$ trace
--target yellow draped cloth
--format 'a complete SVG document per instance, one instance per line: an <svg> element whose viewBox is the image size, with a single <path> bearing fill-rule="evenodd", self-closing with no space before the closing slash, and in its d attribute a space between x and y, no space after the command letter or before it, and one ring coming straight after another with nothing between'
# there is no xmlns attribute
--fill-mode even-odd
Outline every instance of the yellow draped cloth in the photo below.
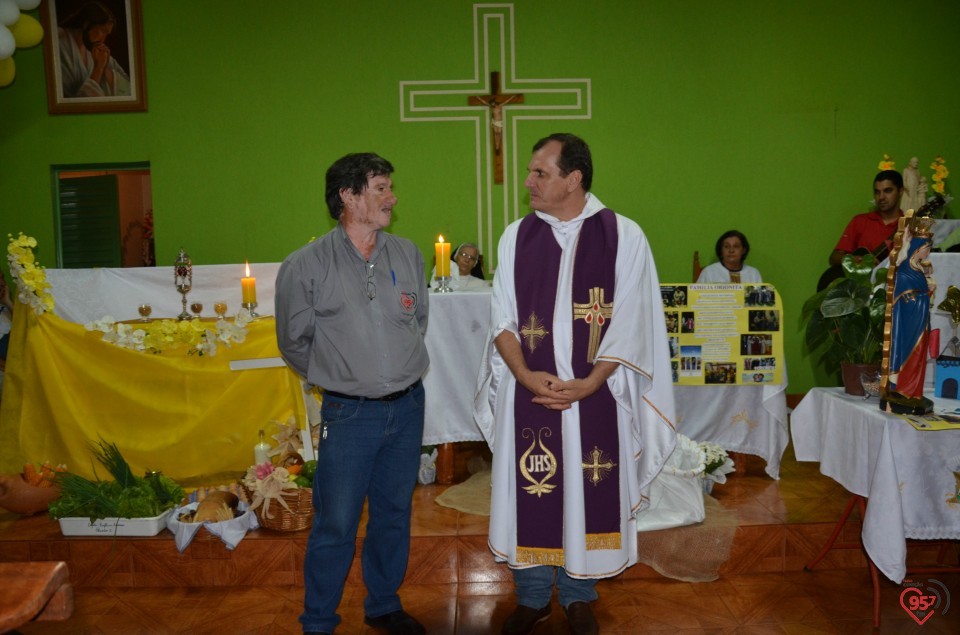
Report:
<svg viewBox="0 0 960 635"><path fill-rule="evenodd" d="M38 316L22 303L13 322L0 407L0 473L19 473L24 462L66 464L70 471L88 478L112 478L92 456L89 445L100 438L116 444L136 474L156 469L186 486L227 482L252 465L259 429L275 430L274 421L286 423L291 416L304 428L306 416L299 377L285 366L234 371L228 366L232 360L278 357L274 318L264 318L248 323L246 341L228 347L221 343L215 356L188 354L186 346L154 354L125 349L102 340L103 332L87 332L84 327L47 313Z"/></svg>

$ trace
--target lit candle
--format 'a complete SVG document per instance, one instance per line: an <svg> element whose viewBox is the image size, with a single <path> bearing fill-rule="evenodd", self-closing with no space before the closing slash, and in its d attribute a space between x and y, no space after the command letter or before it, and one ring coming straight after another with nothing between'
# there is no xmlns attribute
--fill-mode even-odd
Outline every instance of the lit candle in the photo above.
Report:
<svg viewBox="0 0 960 635"><path fill-rule="evenodd" d="M242 302L246 304L251 304L256 303L256 281L255 277L250 276L250 270L248 260L245 265L245 269L246 277L241 278L242 292Z"/></svg>
<svg viewBox="0 0 960 635"><path fill-rule="evenodd" d="M445 276L450 276L450 243L444 241L443 235L438 236L439 242L435 243L436 261L436 274L438 277Z"/></svg>

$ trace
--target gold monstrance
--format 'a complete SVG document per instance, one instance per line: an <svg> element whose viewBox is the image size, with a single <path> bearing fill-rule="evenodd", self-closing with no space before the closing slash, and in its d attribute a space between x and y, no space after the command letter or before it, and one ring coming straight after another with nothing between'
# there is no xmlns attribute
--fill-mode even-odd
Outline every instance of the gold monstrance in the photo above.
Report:
<svg viewBox="0 0 960 635"><path fill-rule="evenodd" d="M174 266L175 272L174 280L177 291L181 293L182 299L182 310L181 314L177 316L178 320L192 319L187 310L187 301L186 297L192 287L192 263L188 255L181 246Z"/></svg>

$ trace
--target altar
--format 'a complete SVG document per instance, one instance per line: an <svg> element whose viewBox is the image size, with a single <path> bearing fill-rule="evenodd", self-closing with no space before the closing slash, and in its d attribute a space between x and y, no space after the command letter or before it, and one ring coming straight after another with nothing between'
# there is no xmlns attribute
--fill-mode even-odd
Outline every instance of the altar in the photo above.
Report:
<svg viewBox="0 0 960 635"><path fill-rule="evenodd" d="M71 470L90 478L94 475L87 443L101 437L119 445L134 469L159 469L184 483L231 477L250 466L259 428L270 430L272 422L287 423L291 418L303 427L307 414L301 379L282 362L277 349L273 316L274 283L280 263L252 263L251 274L256 280L259 319L247 325L246 341L230 346L220 344L215 355L200 356L181 347L156 354L120 348L103 340L103 332L85 330L84 325L109 316L118 321L137 321L139 304L151 303L153 318L173 318L182 311L181 295L174 289L172 267L45 270L56 302L54 312L38 316L20 304L8 358L4 397L0 406L0 435L9 442L0 446L0 471L19 472L24 461L66 463ZM432 362L423 380L426 388L425 445L483 439L472 415L474 387L489 324L490 288L429 295L430 318L425 342ZM202 316L212 322L214 301L226 301L230 316L240 308L243 265L194 265L193 285L187 301L203 303Z"/></svg>
<svg viewBox="0 0 960 635"><path fill-rule="evenodd" d="M138 319L138 305L150 302L154 318L173 318L182 310L180 294L174 289L171 267L126 269L46 270L56 304L54 312L37 315L26 305L18 305L8 354L0 419L0 468L4 472L19 472L24 462L66 464L69 470L86 477L105 476L88 447L100 438L118 445L135 471L158 470L186 485L232 480L252 463L259 428L270 430L272 422L305 421L305 405L300 379L282 363L263 363L278 358L274 321L269 315L247 324L245 340L239 343L218 342L216 354L202 354L177 345L158 353L136 351L104 341L102 331L88 331L83 324L111 316L117 321ZM241 265L193 267L194 285L188 299L205 304L203 327L213 329L213 300L226 300L229 315L239 310ZM254 272L262 278L258 296L267 313L272 313L272 288L276 265L254 265Z"/></svg>

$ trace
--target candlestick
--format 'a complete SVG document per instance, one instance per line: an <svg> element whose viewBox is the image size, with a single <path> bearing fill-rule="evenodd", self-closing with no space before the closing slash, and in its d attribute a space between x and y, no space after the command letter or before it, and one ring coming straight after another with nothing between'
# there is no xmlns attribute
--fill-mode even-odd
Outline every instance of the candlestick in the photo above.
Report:
<svg viewBox="0 0 960 635"><path fill-rule="evenodd" d="M434 290L437 293L446 293L454 291L450 285L452 279L449 275L447 276L436 276L437 285Z"/></svg>

